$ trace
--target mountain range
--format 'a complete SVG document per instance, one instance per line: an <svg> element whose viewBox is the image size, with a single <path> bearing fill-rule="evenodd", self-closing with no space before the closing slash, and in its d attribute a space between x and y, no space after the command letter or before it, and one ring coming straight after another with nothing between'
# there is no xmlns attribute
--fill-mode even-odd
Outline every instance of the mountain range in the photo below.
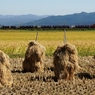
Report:
<svg viewBox="0 0 95 95"><path fill-rule="evenodd" d="M60 15L54 16L56 15L47 16L49 15L45 16L44 15L42 16L34 15L30 14L26 15L0 15L0 24L3 25L7 25L11 26L14 25L18 26L20 25L29 26L31 25L36 26L49 25L53 26L51 25L71 25L69 26L74 25L88 25L95 24L95 12L88 13L84 12L80 12L82 13L77 13L66 15Z"/></svg>
<svg viewBox="0 0 95 95"><path fill-rule="evenodd" d="M0 25L9 26L18 26L23 24L24 23L29 23L27 22L38 20L46 17L48 16L41 16L29 14L27 15L0 15Z"/></svg>

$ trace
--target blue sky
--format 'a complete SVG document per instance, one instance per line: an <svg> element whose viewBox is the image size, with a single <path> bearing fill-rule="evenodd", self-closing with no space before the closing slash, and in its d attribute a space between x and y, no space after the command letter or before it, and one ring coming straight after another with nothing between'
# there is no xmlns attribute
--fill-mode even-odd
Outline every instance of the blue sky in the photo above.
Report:
<svg viewBox="0 0 95 95"><path fill-rule="evenodd" d="M0 0L0 14L5 15L17 15L28 14L43 15L64 15L76 13L79 13L83 11L86 12L95 12L95 0Z"/></svg>

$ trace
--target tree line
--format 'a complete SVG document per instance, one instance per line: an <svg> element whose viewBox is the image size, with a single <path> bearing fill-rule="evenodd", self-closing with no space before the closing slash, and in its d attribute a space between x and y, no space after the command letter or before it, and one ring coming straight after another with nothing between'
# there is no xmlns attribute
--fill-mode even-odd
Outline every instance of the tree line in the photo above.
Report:
<svg viewBox="0 0 95 95"><path fill-rule="evenodd" d="M65 25L60 25L50 26L52 25L48 26L50 25L46 26L1 26L0 29L32 29L30 30L34 29L38 29L47 30L49 29L49 30L53 29L51 30L55 29L53 30L58 29L84 29L95 28L95 24L91 25L71 25L73 26Z"/></svg>

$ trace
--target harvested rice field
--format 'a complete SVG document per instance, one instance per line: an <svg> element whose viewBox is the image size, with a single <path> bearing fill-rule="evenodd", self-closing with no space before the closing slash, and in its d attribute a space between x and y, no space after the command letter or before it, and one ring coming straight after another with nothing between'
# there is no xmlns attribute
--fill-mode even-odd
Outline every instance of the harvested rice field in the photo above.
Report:
<svg viewBox="0 0 95 95"><path fill-rule="evenodd" d="M81 68L81 69L76 72L75 76L75 80L71 81L61 80L56 80L54 77L54 73L53 62L53 58L52 56L57 46L63 44L63 31L39 31L38 40L38 42L46 47L46 58L44 62L45 66L44 72L42 73L37 73L23 72L22 67L22 63L24 59L25 52L28 44L31 40L35 40L36 32L38 31L24 30L0 30L0 50L4 51L6 53L10 56L11 70L13 78L13 83L12 87L4 87L0 88L0 95L95 95L95 32L94 30L80 31L67 31L66 36L67 34L67 42L68 42L75 45L78 51L78 54L79 58L78 62Z"/></svg>
<svg viewBox="0 0 95 95"><path fill-rule="evenodd" d="M82 57L79 56L79 58L78 62L80 66L82 69L77 72L76 72L75 76L75 80L73 81L59 80L55 80L54 78L53 63L52 65L53 57L51 56L47 56L44 62L45 66L45 71L42 73L29 73L31 72L24 73L22 70L22 63L24 58L10 58L11 68L11 70L13 78L13 83L12 87L6 87L0 88L0 95L95 95L95 58L92 56L84 57L86 56Z"/></svg>

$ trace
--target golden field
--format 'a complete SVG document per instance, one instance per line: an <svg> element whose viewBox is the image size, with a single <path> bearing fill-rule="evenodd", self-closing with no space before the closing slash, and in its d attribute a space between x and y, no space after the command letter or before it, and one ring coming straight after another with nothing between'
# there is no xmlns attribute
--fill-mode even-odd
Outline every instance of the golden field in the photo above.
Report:
<svg viewBox="0 0 95 95"><path fill-rule="evenodd" d="M23 57L28 44L31 40L35 40L36 36L37 30L0 30L0 49L4 51L4 52L8 54L12 57L14 56L17 57L15 56L21 57L21 56ZM72 31L68 30L69 31L66 31L67 38L67 42L72 44L76 45L78 52L80 56L88 56L92 55L91 56L95 54L95 31L93 30L89 30L81 31L83 30L74 31L76 30ZM45 46L46 48L46 55L52 55L54 51L58 45L64 44L64 31L60 30L61 31L53 30L48 30L46 31L39 31L38 40L38 42Z"/></svg>
<svg viewBox="0 0 95 95"><path fill-rule="evenodd" d="M63 35L64 35L63 31L55 31L57 30L51 31L39 31L38 42L45 46L47 50L46 51L46 55L47 55L44 61L44 65L45 65L43 73L39 72L35 72L35 73L28 72L24 73L23 70L23 60L25 59L20 57L24 57L24 54L26 50L28 44L31 40L35 40L36 36L36 30L0 30L0 49L7 53L11 57L18 57L16 58L10 58L11 70L13 78L13 83L12 87L4 86L5 87L0 87L0 95L95 95L95 57L89 55L95 55L95 32L91 30L87 31L67 31L67 41L72 44L75 44L78 50L80 56L78 58L78 62L79 66L83 69L80 69L76 72L74 76L76 78L72 81L67 81L63 79L61 79L55 80L54 71L53 60L53 56L51 56L55 50L57 46L64 43L63 38L64 40Z"/></svg>

